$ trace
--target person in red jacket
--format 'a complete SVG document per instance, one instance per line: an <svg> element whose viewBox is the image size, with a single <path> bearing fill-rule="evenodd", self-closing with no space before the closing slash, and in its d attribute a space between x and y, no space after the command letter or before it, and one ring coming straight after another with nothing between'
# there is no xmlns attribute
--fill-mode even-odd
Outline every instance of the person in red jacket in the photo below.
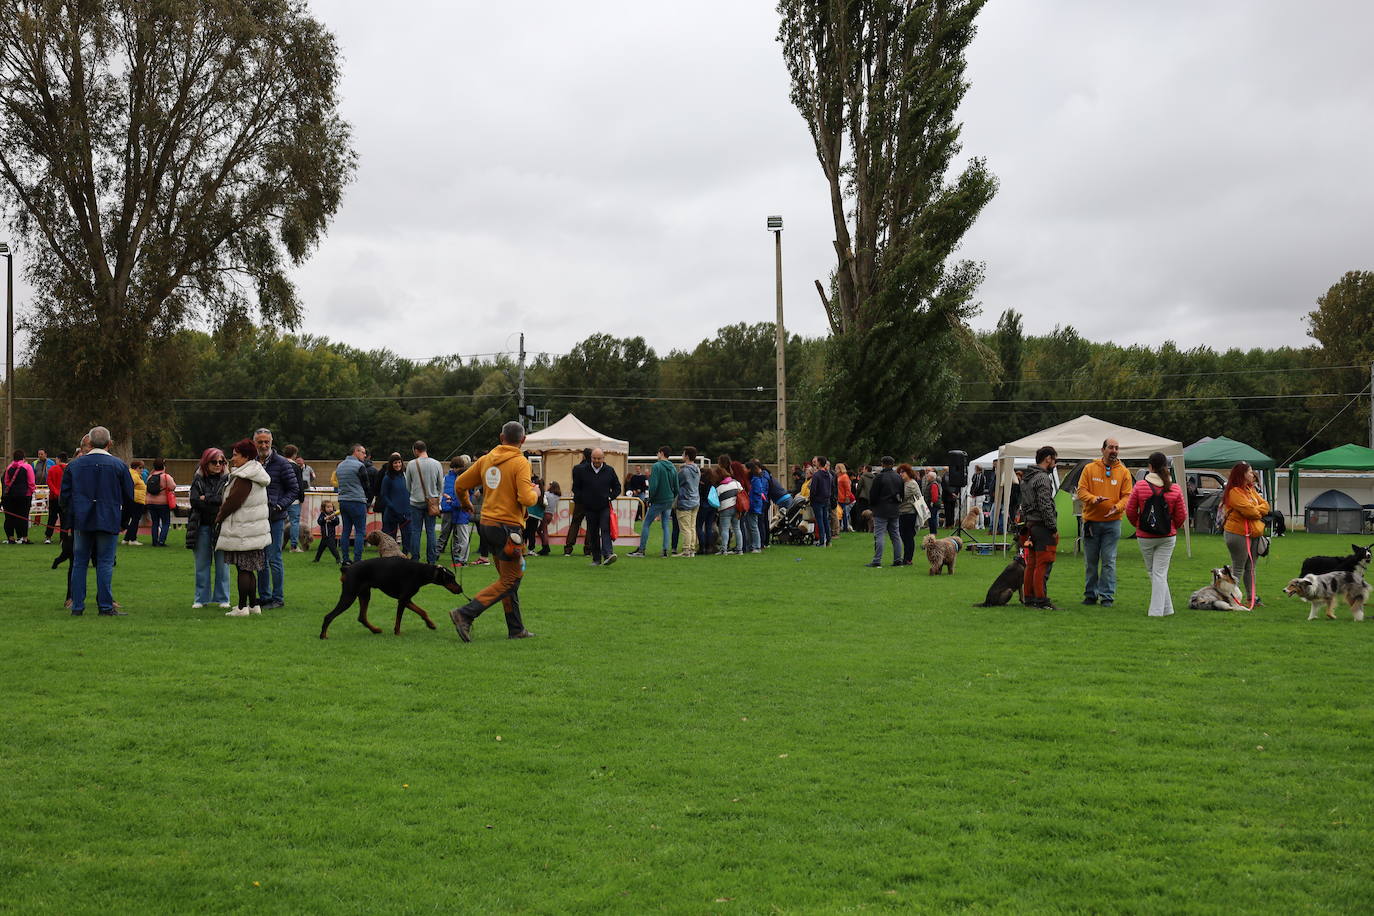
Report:
<svg viewBox="0 0 1374 916"><path fill-rule="evenodd" d="M1154 452L1148 458L1149 470L1145 477L1136 483L1128 499L1125 512L1127 518L1136 529L1136 536L1151 583L1151 596L1148 615L1162 617L1174 614L1167 576L1178 528L1186 523L1187 515L1185 499L1181 489L1171 480L1167 456L1160 452ZM1147 503L1156 496L1162 496L1168 511L1168 518L1159 523L1167 527L1167 533L1142 529L1142 515L1147 513Z"/></svg>
<svg viewBox="0 0 1374 916"><path fill-rule="evenodd" d="M48 498L49 512L47 525L45 531L45 544L50 544L55 527L60 531L61 526L65 521L61 515L59 498L61 490L61 483L68 461L68 456L67 452L60 452L57 457L56 463L49 467L46 474L46 484L48 488Z"/></svg>

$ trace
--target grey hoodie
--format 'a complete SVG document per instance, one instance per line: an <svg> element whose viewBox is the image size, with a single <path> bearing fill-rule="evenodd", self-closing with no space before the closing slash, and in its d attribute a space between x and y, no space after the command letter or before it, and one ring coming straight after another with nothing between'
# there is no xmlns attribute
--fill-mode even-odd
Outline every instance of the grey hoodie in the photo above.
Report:
<svg viewBox="0 0 1374 916"><path fill-rule="evenodd" d="M1054 502L1055 484L1051 474L1037 464L1025 470L1021 484L1021 503L1023 516L1027 522L1039 524L1053 531L1057 529L1057 509Z"/></svg>

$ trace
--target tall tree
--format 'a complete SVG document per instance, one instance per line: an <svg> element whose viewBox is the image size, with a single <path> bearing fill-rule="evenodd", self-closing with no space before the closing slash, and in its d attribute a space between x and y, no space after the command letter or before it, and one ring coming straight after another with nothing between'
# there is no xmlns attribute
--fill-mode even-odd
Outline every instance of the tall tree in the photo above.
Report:
<svg viewBox="0 0 1374 916"><path fill-rule="evenodd" d="M1317 299L1317 309L1307 315L1309 335L1321 344L1321 356L1328 366L1357 366L1361 368L1337 371L1334 375L1350 391L1363 390L1370 382L1370 364L1374 362L1374 271L1349 271L1323 295ZM1370 392L1367 409L1348 412L1336 420L1333 427L1339 430L1339 441L1361 442L1371 435L1370 410L1374 410L1374 392ZM1331 413L1327 405L1312 404L1318 415Z"/></svg>
<svg viewBox="0 0 1374 916"><path fill-rule="evenodd" d="M833 444L892 450L931 438L941 418L957 392L957 380L950 368L958 343L980 346L965 324L977 309L971 300L983 275L980 264L951 260L964 234L996 192L996 180L977 157L950 180L951 165L961 149L957 108L967 89L964 52L975 33L974 21L984 0L780 0L780 40L792 83L792 99L809 127L829 190L837 261L826 309L832 333L829 373L818 390L811 419ZM922 392L920 398L895 396L913 390Z"/></svg>
<svg viewBox="0 0 1374 916"><path fill-rule="evenodd" d="M1013 400L1016 396L1023 366L1024 348L1024 335L1021 315L1012 309L1007 309L999 317L994 335L995 350L1001 369L1001 381L993 387L993 400Z"/></svg>
<svg viewBox="0 0 1374 916"><path fill-rule="evenodd" d="M168 391L168 361L160 358L159 341L196 318L220 327L246 323L253 304L265 322L293 327L301 310L285 268L306 258L336 211L355 164L347 126L338 115L338 57L334 38L294 0L0 0L0 187L13 230L29 242L28 272L39 305L26 316L35 366L46 387L74 409L76 421L102 420L126 446L136 425L153 419L159 393Z"/></svg>

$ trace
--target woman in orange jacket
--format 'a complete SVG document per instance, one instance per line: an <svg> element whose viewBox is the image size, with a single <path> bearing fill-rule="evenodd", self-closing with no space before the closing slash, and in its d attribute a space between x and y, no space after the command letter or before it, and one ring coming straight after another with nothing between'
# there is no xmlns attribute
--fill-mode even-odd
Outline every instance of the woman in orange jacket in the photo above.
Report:
<svg viewBox="0 0 1374 916"><path fill-rule="evenodd" d="M1224 539L1231 557L1232 570L1245 589L1252 606L1262 606L1256 595L1254 577L1255 539L1265 533L1264 519L1270 512L1269 504L1258 491L1256 473L1247 462L1242 461L1233 466L1223 493L1223 504L1225 516Z"/></svg>

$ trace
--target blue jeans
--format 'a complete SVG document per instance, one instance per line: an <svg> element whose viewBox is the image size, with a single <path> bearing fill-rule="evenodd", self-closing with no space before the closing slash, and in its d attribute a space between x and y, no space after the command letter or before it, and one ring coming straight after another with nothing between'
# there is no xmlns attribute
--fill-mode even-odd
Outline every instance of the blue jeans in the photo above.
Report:
<svg viewBox="0 0 1374 916"><path fill-rule="evenodd" d="M414 559L419 559L422 525L426 540L426 562L432 565L437 562L439 551L435 528L436 517L428 514L426 505L415 506L411 504L409 523L405 529L405 550Z"/></svg>
<svg viewBox="0 0 1374 916"><path fill-rule="evenodd" d="M890 538L893 545L893 565L903 562L903 545L900 529L900 518L896 516L892 517L882 517L874 516L872 520L874 535L874 552L873 563L881 564L885 546L885 539Z"/></svg>
<svg viewBox="0 0 1374 916"><path fill-rule="evenodd" d="M229 576L228 567L223 551L214 549L212 533L207 526L202 526L198 534L194 551L195 563L195 593L194 602L201 604L229 604ZM213 594L211 588L212 568L214 583Z"/></svg>
<svg viewBox="0 0 1374 916"><path fill-rule="evenodd" d="M284 601L284 568L282 558L282 549L286 520L285 515L269 522L272 540L265 549L266 568L258 572L258 597L262 602L275 601L280 602Z"/></svg>
<svg viewBox="0 0 1374 916"><path fill-rule="evenodd" d="M294 502L287 510L287 516L290 525L289 530L289 545L293 550L298 546L299 538L301 511L302 507L300 502Z"/></svg>
<svg viewBox="0 0 1374 916"><path fill-rule="evenodd" d="M733 552L742 552L743 548L742 528L740 519L734 508L719 510L717 514L717 523L719 534L718 551L722 553L731 552L730 544L732 536L734 541Z"/></svg>
<svg viewBox="0 0 1374 916"><path fill-rule="evenodd" d="M95 559L98 609L102 612L113 610L114 602L112 587L113 568L115 564L117 533L105 532L90 532L77 530L74 534L73 553L71 573L72 611L84 611L87 588L87 570L93 555Z"/></svg>
<svg viewBox="0 0 1374 916"><path fill-rule="evenodd" d="M365 501L339 501L342 533L341 549L344 562L350 562L349 553L350 538L353 537L354 551L351 561L356 562L361 560L363 552L367 521L367 510Z"/></svg>
<svg viewBox="0 0 1374 916"><path fill-rule="evenodd" d="M821 505L813 504L812 508L816 526L815 539L817 544L823 546L829 543L831 539L830 522L830 513L829 504Z"/></svg>
<svg viewBox="0 0 1374 916"><path fill-rule="evenodd" d="M1120 520L1112 521L1084 522L1083 544L1085 561L1085 598L1094 598L1098 600L1113 600L1116 584L1116 558L1118 541L1120 536Z"/></svg>
<svg viewBox="0 0 1374 916"><path fill-rule="evenodd" d="M151 543L155 546L165 545L166 539L169 532L171 512L167 505L151 505L146 508L150 517L151 537Z"/></svg>
<svg viewBox="0 0 1374 916"><path fill-rule="evenodd" d="M749 551L761 550L761 542L760 527L762 515L749 511L744 514L744 550Z"/></svg>
<svg viewBox="0 0 1374 916"><path fill-rule="evenodd" d="M706 500L701 500L696 519L697 536L696 553L709 553L715 544L717 527L716 522L717 510L709 506Z"/></svg>
<svg viewBox="0 0 1374 916"><path fill-rule="evenodd" d="M841 532L848 532L852 531L851 516L853 501L840 504L842 513L841 524Z"/></svg>
<svg viewBox="0 0 1374 916"><path fill-rule="evenodd" d="M652 503L648 507L641 526L641 536L638 550L642 553L646 551L649 535L649 529L654 520L658 519L662 532L663 548L665 552L669 550L670 536L669 520L672 514L672 503Z"/></svg>

